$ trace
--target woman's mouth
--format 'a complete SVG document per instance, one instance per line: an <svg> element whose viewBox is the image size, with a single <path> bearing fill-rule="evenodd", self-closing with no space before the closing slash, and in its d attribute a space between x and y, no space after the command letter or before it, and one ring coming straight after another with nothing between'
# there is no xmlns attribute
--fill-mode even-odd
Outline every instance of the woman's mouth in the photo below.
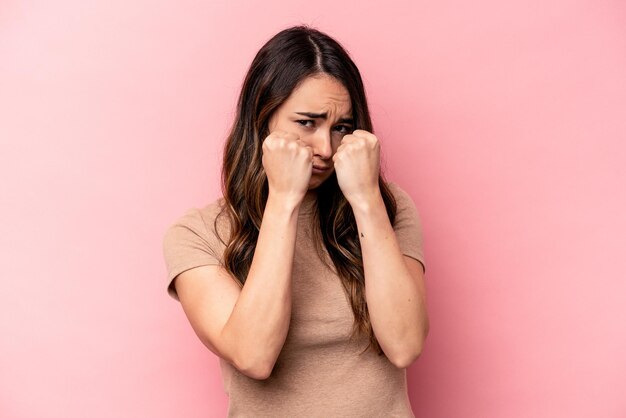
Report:
<svg viewBox="0 0 626 418"><path fill-rule="evenodd" d="M327 172L330 168L331 167L327 167L317 166L313 165L312 169L313 173L323 173Z"/></svg>

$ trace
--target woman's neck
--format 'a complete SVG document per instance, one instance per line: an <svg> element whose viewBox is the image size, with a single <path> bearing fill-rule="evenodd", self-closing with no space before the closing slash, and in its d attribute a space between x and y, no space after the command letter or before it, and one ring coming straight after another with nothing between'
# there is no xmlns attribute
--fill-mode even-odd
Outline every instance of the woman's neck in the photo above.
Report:
<svg viewBox="0 0 626 418"><path fill-rule="evenodd" d="M302 200L300 209L301 211L310 212L313 208L316 203L317 199L317 190L315 189L309 189L306 193Z"/></svg>

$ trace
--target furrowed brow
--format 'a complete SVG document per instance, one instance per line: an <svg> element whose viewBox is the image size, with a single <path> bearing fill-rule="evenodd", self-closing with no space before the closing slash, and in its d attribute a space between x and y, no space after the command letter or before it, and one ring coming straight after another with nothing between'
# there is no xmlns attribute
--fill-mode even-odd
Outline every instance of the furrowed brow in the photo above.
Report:
<svg viewBox="0 0 626 418"><path fill-rule="evenodd" d="M320 118L326 120L327 118L327 113L322 113L302 112L294 112L297 114L309 117L315 119ZM337 121L340 123L344 123L353 124L353 119L351 118L341 118Z"/></svg>

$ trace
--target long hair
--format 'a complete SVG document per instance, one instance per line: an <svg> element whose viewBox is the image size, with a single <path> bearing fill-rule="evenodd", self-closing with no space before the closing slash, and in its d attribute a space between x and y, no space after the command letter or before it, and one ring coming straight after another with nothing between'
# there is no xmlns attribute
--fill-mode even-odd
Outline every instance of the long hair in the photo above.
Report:
<svg viewBox="0 0 626 418"><path fill-rule="evenodd" d="M361 76L356 66L342 46L328 35L306 25L300 25L285 29L273 36L257 53L246 75L238 100L235 120L225 143L221 176L221 184L224 201L221 214L227 213L230 224L230 237L226 245L223 262L225 268L243 287L251 265L269 191L268 181L262 163L262 144L269 132L268 123L274 112L305 78L323 73L333 77L344 85L350 96L354 129L363 129L373 133L373 129ZM337 273L351 304L354 320L351 339L358 334L369 336L369 343L362 353L371 347L380 356L383 352L373 332L366 303L364 273L360 243L356 223L352 209L339 188L335 171L318 189L317 202L313 210L313 230L316 249L321 256L324 246L334 265L328 267ZM397 204L380 171L379 186L392 226L396 215Z"/></svg>

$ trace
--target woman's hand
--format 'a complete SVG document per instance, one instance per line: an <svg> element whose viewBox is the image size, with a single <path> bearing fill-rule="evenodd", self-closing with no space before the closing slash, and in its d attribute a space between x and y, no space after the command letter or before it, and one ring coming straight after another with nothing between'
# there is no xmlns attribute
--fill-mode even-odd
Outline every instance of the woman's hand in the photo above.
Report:
<svg viewBox="0 0 626 418"><path fill-rule="evenodd" d="M279 130L270 133L263 142L262 146L263 154L262 161L268 180L270 193L292 199L299 203L307 192L312 172L313 149L302 142L297 134Z"/></svg>
<svg viewBox="0 0 626 418"><path fill-rule="evenodd" d="M351 205L363 203L380 194L379 183L380 151L380 145L376 136L365 130L357 129L351 134L345 135L333 156L334 166L338 183L345 197Z"/></svg>

